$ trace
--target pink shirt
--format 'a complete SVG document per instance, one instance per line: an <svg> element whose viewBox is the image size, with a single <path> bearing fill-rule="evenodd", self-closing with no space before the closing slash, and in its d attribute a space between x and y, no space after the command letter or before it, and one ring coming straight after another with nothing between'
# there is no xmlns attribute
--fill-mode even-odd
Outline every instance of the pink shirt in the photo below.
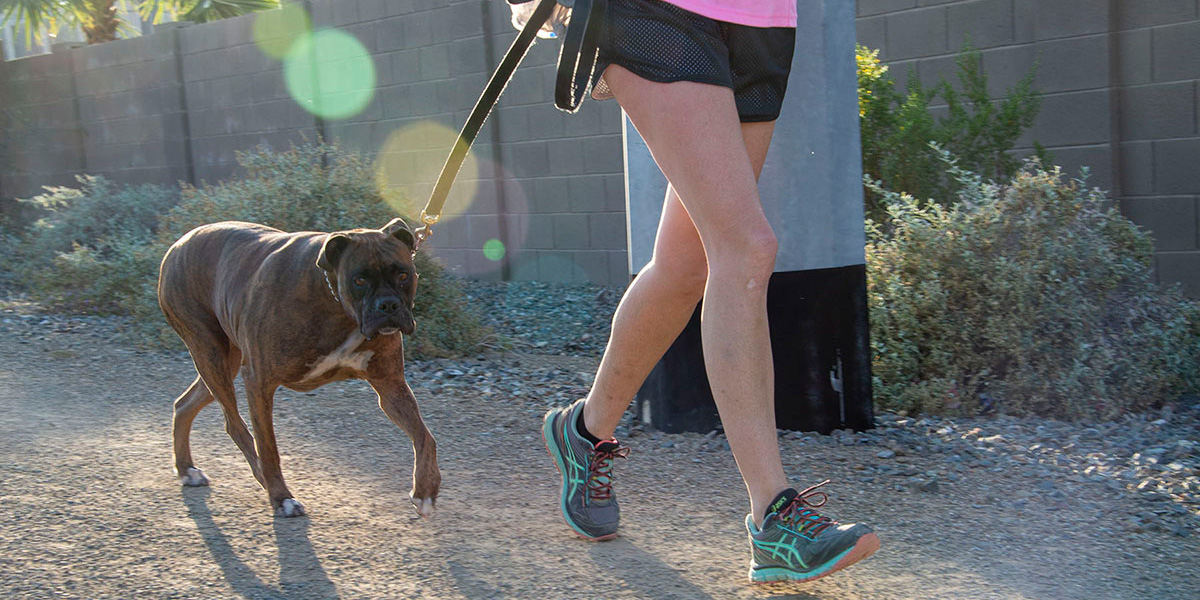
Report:
<svg viewBox="0 0 1200 600"><path fill-rule="evenodd" d="M721 21L756 27L797 27L797 0L667 0L672 4L688 11Z"/></svg>

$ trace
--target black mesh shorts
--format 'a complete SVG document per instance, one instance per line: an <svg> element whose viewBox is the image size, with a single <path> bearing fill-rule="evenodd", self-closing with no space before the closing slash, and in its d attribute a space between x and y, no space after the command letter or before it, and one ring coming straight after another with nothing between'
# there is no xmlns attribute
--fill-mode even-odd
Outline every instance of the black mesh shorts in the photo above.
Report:
<svg viewBox="0 0 1200 600"><path fill-rule="evenodd" d="M786 27L768 28L747 26L719 21L687 11L662 0L609 0L602 31L592 93L594 99L608 99L613 97L602 75L607 66L614 64L624 67L642 78L658 82L690 81L723 86L733 89L739 117L742 122L772 121L778 118L786 89L795 45L795 29Z"/></svg>

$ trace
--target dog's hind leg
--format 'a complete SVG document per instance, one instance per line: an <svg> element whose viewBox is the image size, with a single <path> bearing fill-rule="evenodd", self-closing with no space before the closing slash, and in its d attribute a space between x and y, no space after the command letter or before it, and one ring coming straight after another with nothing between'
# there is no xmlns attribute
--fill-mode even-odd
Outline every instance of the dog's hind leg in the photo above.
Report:
<svg viewBox="0 0 1200 600"><path fill-rule="evenodd" d="M176 400L173 421L173 431L176 474L185 486L207 486L209 481L203 472L193 464L190 449L190 429L197 413L214 399L213 387L223 391L224 399L221 404L226 421L226 430L244 454L249 450L248 460L257 480L262 480L258 473L257 456L254 452L254 442L244 422L238 413L232 381L240 367L241 354L237 348L231 347L221 334L220 343L188 344L199 351L191 353L199 375L190 387ZM201 348L227 348L219 351L224 360L211 358L215 351L202 353ZM195 340L195 335L189 335L189 339ZM206 381L205 372L211 375Z"/></svg>
<svg viewBox="0 0 1200 600"><path fill-rule="evenodd" d="M201 377L197 376L195 380L175 402L172 423L175 472L183 486L205 486L210 483L201 470L195 467L190 450L190 431L196 414L214 399Z"/></svg>
<svg viewBox="0 0 1200 600"><path fill-rule="evenodd" d="M242 354L236 347L232 346L222 332L218 338L194 345L191 340L187 340L195 366L202 380L221 407L224 415L227 432L244 455L256 479L262 484L263 480L258 456L255 449L255 442L237 408L236 394L233 381L239 369Z"/></svg>
<svg viewBox="0 0 1200 600"><path fill-rule="evenodd" d="M276 516L283 517L304 516L305 512L303 505L292 496L283 479L273 425L273 400L277 386L260 382L251 369L247 369L243 374L250 413L261 469L261 482L268 494Z"/></svg>

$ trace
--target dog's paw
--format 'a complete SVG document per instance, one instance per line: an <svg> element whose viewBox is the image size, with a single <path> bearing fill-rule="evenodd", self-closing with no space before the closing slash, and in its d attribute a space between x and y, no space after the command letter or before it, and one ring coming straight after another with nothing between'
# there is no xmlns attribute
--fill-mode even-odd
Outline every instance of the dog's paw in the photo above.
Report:
<svg viewBox="0 0 1200 600"><path fill-rule="evenodd" d="M179 474L180 483L184 486L191 487L209 486L209 480L200 469L193 467L189 467L184 474Z"/></svg>
<svg viewBox="0 0 1200 600"><path fill-rule="evenodd" d="M421 517L426 518L430 518L434 515L435 499L431 498L418 498L410 494L410 500Z"/></svg>
<svg viewBox="0 0 1200 600"><path fill-rule="evenodd" d="M275 516L288 518L293 517L304 516L306 513L302 504L293 498L288 498L283 500L279 507L275 511Z"/></svg>

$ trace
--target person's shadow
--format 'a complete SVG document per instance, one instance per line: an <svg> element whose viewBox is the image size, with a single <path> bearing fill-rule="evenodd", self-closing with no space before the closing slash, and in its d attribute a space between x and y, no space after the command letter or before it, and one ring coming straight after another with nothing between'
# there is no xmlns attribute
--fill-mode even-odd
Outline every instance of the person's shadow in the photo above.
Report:
<svg viewBox="0 0 1200 600"><path fill-rule="evenodd" d="M628 586L643 595L664 600L675 599L687 599L712 600L712 596L689 581L660 559L642 549L626 538L618 538L611 541L592 545L589 552L599 568L609 568L623 579ZM785 589L774 589L762 588L774 600L820 600L817 596ZM613 568L612 565L637 565L636 568Z"/></svg>
<svg viewBox="0 0 1200 600"><path fill-rule="evenodd" d="M214 560L221 570L225 580L239 596L250 598L339 598L336 586L330 581L314 551L308 535L309 521L307 517L285 519L277 518L274 522L274 531L279 561L279 588L274 587L261 580L255 572L238 558L227 537L215 522L207 505L207 500L211 492L208 487L183 488L182 497L191 517Z"/></svg>

